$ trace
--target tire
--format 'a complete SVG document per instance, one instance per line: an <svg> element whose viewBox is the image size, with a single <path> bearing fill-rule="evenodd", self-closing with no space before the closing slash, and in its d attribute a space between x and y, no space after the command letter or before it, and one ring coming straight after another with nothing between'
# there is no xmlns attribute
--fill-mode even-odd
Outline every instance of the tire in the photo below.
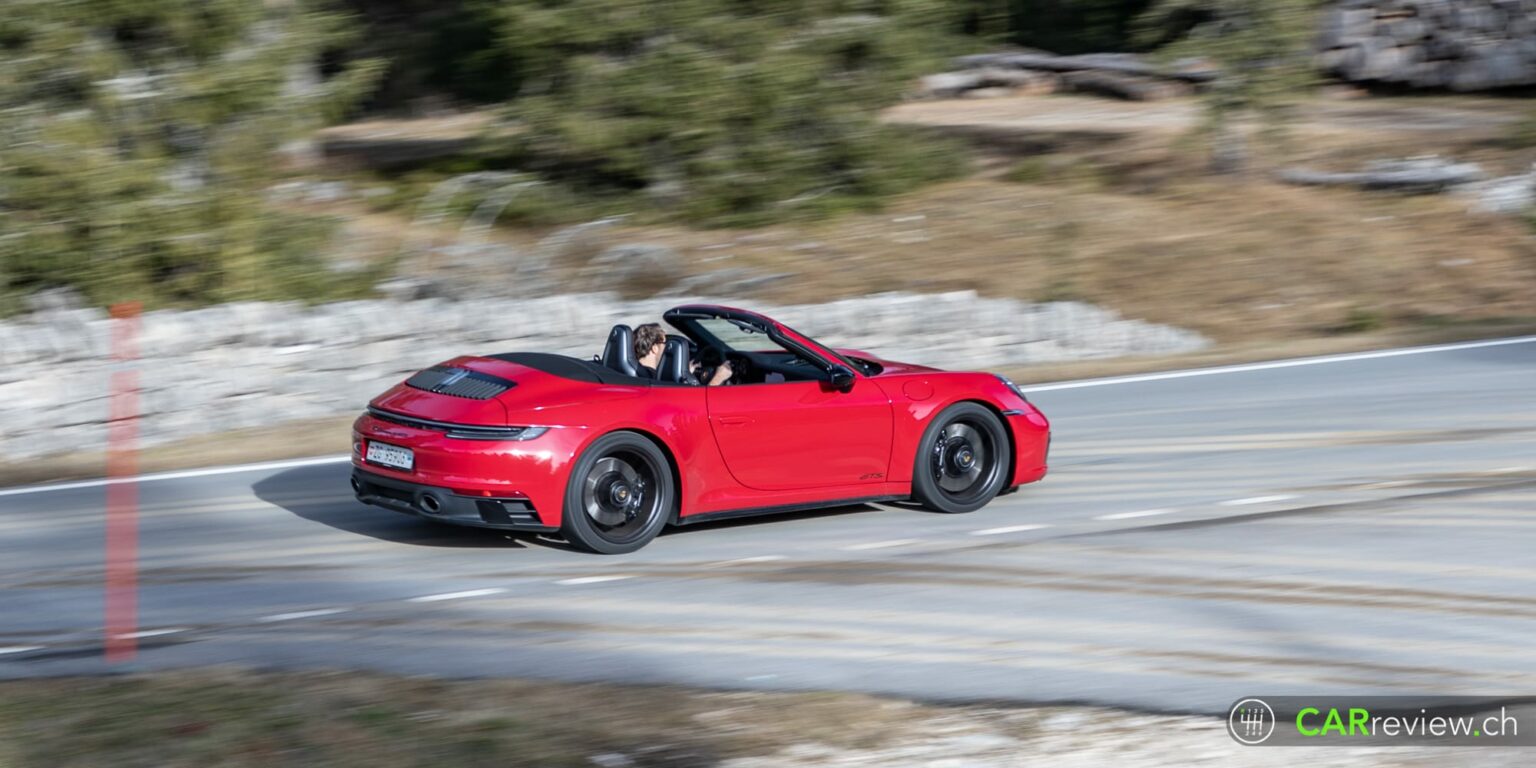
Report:
<svg viewBox="0 0 1536 768"><path fill-rule="evenodd" d="M992 411L978 403L966 402L951 406L936 416L925 430L915 458L912 488L914 500L930 511L948 513L967 513L985 506L1003 489L1012 459L1006 428Z"/></svg>
<svg viewBox="0 0 1536 768"><path fill-rule="evenodd" d="M599 438L586 449L573 467L565 496L561 533L572 546L585 551L602 554L622 554L636 551L651 541L667 524L677 503L677 494L668 458L654 443L635 432L614 432Z"/></svg>

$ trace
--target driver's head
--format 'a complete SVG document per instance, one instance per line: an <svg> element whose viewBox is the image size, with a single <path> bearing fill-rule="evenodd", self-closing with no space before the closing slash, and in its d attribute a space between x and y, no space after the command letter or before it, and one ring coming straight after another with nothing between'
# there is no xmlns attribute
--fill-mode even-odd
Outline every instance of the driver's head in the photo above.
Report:
<svg viewBox="0 0 1536 768"><path fill-rule="evenodd" d="M648 358L658 359L665 347L666 335L660 325L655 323L647 323L636 327L634 334L634 348L637 359L644 361Z"/></svg>

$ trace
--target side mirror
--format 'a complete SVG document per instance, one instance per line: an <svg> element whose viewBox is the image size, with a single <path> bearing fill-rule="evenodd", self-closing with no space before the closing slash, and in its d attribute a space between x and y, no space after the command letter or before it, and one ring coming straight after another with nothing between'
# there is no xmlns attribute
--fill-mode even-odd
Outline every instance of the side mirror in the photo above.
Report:
<svg viewBox="0 0 1536 768"><path fill-rule="evenodd" d="M828 382L833 389L844 392L851 391L854 385L855 379L853 372L841 366L832 369L829 373Z"/></svg>

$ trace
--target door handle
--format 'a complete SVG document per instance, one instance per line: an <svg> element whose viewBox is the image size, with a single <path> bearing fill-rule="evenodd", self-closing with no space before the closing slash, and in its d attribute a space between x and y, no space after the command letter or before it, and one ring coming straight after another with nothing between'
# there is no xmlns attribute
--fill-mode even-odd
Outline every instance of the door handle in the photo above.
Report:
<svg viewBox="0 0 1536 768"><path fill-rule="evenodd" d="M751 419L744 417L719 417L718 421L721 426L741 426L750 423Z"/></svg>

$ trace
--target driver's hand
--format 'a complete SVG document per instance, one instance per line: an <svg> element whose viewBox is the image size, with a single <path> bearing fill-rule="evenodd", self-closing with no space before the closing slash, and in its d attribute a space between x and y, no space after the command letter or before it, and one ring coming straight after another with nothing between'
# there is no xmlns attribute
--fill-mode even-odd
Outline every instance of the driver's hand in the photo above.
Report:
<svg viewBox="0 0 1536 768"><path fill-rule="evenodd" d="M733 373L732 367L728 361L724 361L715 371L709 383L711 385L718 385L723 383L731 377Z"/></svg>

